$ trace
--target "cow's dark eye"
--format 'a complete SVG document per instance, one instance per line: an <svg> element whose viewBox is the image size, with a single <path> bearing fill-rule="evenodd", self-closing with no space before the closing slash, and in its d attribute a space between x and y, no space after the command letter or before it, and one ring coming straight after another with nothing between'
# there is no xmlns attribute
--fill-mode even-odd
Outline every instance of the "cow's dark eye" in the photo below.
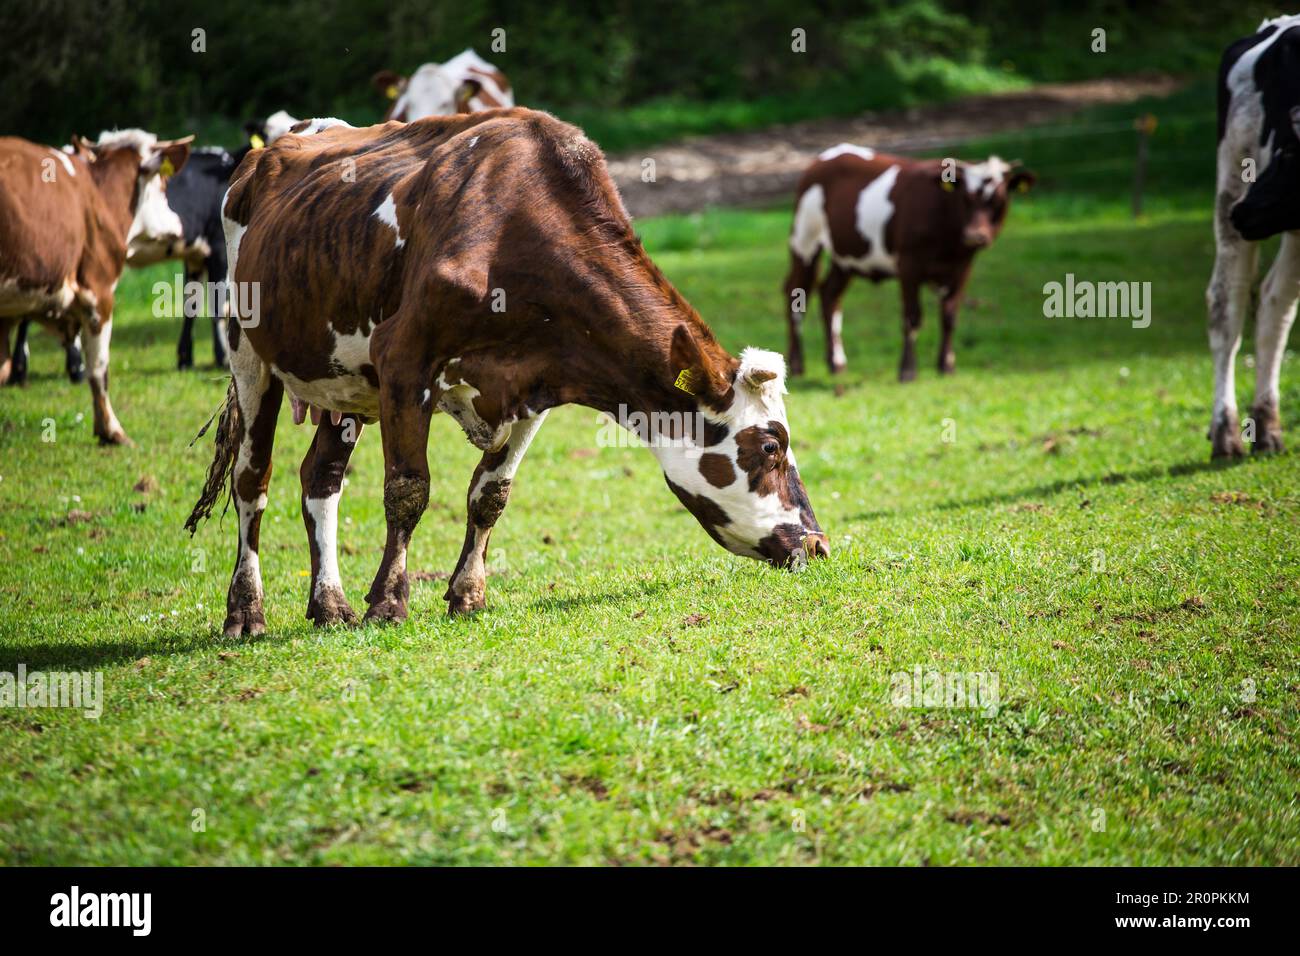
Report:
<svg viewBox="0 0 1300 956"><path fill-rule="evenodd" d="M762 451L769 456L777 454L779 450L779 446L777 442L769 440L762 445Z"/></svg>

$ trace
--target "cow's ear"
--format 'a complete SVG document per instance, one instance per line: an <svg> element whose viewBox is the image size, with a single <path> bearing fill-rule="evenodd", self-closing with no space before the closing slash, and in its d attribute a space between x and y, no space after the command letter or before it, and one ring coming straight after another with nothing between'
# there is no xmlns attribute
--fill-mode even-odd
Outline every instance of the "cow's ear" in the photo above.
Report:
<svg viewBox="0 0 1300 956"><path fill-rule="evenodd" d="M90 162L94 162L96 158L96 154L94 148L94 143L79 134L74 134L70 141L75 154Z"/></svg>
<svg viewBox="0 0 1300 956"><path fill-rule="evenodd" d="M673 334L670 353L672 383L674 387L705 400L717 403L730 391L730 383L724 371L718 368L701 346L694 332L684 322L676 327Z"/></svg>
<svg viewBox="0 0 1300 956"><path fill-rule="evenodd" d="M945 160L940 164L934 180L944 192L954 192L961 181L962 174L961 167L950 160Z"/></svg>
<svg viewBox="0 0 1300 956"><path fill-rule="evenodd" d="M154 145L150 154L141 165L141 171L146 174L160 173L165 177L173 175L183 167L188 158L194 137L192 135L182 139L169 141L159 141Z"/></svg>
<svg viewBox="0 0 1300 956"><path fill-rule="evenodd" d="M469 102L481 91L481 84L478 80L468 79L461 83L455 94L455 105L458 113L468 113L472 112Z"/></svg>
<svg viewBox="0 0 1300 956"><path fill-rule="evenodd" d="M1010 175L1008 181L1008 190L1022 193L1027 192L1037 183L1037 175L1028 169L1016 168Z"/></svg>
<svg viewBox="0 0 1300 956"><path fill-rule="evenodd" d="M389 100L396 100L405 86L406 79L392 70L381 70L373 75L371 79L372 86Z"/></svg>

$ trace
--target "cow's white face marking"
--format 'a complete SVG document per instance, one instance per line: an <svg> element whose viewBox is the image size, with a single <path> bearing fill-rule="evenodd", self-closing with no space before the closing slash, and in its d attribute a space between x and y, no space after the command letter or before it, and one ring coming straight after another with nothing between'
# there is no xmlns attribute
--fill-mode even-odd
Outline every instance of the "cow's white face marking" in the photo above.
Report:
<svg viewBox="0 0 1300 956"><path fill-rule="evenodd" d="M284 135L295 125L300 121L285 111L280 110L268 117L263 124L266 132L266 142L268 146Z"/></svg>
<svg viewBox="0 0 1300 956"><path fill-rule="evenodd" d="M897 258L885 249L885 229L893 215L895 206L889 198L901 170L899 164L890 167L870 182L859 194L855 209L855 227L860 236L870 244L868 252L864 256L853 257L831 252L835 262L842 267L865 272L879 272L894 273L897 269Z"/></svg>
<svg viewBox="0 0 1300 956"><path fill-rule="evenodd" d="M393 115L412 121L429 116L456 114L455 96L459 81L438 64L426 63L412 74L405 90L394 105Z"/></svg>
<svg viewBox="0 0 1300 956"><path fill-rule="evenodd" d="M396 235L396 248L400 249L405 244L405 240L401 236L394 196L391 192L376 210L373 215L392 229Z"/></svg>
<svg viewBox="0 0 1300 956"><path fill-rule="evenodd" d="M854 155L865 160L873 160L876 154L874 150L846 143L841 143L820 153L818 159L822 161L828 161L843 155Z"/></svg>
<svg viewBox="0 0 1300 956"><path fill-rule="evenodd" d="M183 229L179 217L167 202L164 182L161 173L139 173L133 221L127 233L128 261L142 264L159 260L180 251L184 244ZM134 148L143 163L155 155L156 136L140 129L125 129L101 132L96 145L103 148Z"/></svg>
<svg viewBox="0 0 1300 956"><path fill-rule="evenodd" d="M722 509L729 521L714 528L728 550L747 557L766 558L758 546L781 526L804 527L799 507L786 507L777 492L765 494L750 490L747 472L736 464L741 451L736 438L751 427L764 429L777 422L789 436L789 427L783 397L785 390L785 359L778 353L751 348L744 350L734 382L733 403L721 415L702 405L698 413L709 421L727 426L727 436L722 442L702 448L697 445L657 441L650 446L670 482L692 495L706 499ZM723 456L732 463L736 478L723 487L718 487L707 479L701 470L701 453ZM775 373L775 377L757 386L748 385L745 380L754 370ZM793 450L788 448L786 456L789 468L796 469Z"/></svg>
<svg viewBox="0 0 1300 956"><path fill-rule="evenodd" d="M977 164L962 164L962 175L967 191L972 195L985 199L991 199L994 194L1012 168L1010 164L995 156L990 156L985 162Z"/></svg>

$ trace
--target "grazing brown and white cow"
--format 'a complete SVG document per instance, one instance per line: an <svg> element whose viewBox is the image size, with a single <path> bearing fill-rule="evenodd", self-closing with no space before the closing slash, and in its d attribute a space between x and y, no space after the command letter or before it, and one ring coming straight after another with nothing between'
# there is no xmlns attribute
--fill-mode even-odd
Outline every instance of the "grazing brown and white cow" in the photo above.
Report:
<svg viewBox="0 0 1300 956"><path fill-rule="evenodd" d="M32 316L69 342L79 329L84 344L94 408L94 432L102 443L124 443L127 438L110 405L108 391L109 345L115 288L123 269L130 241L138 234L162 235L175 215L167 205L163 178L183 166L190 152L189 140L159 141L154 135L133 129L102 134L96 144L77 138L71 154L16 138L0 139L0 384L8 378L11 364L7 346L10 326Z"/></svg>
<svg viewBox="0 0 1300 956"><path fill-rule="evenodd" d="M1213 457L1237 457L1245 453L1235 394L1235 362L1258 265L1259 241L1281 234L1279 251L1260 288L1255 329L1255 394L1251 412L1254 452L1283 450L1279 386L1280 368L1300 296L1300 15L1264 21L1256 33L1231 43L1222 57L1219 78L1217 176L1215 219L1216 259L1207 293L1208 331L1214 364L1214 397L1209 433Z"/></svg>
<svg viewBox="0 0 1300 956"><path fill-rule="evenodd" d="M902 295L903 351L898 380L911 381L916 375L914 344L921 322L920 289L927 284L937 288L941 299L942 340L937 367L945 374L956 368L952 340L957 314L975 254L993 243L1003 226L1012 191L1027 191L1036 180L1033 173L993 156L981 163L912 159L883 154L845 143L822 152L800 179L790 242L791 263L785 286L791 374L801 374L804 368L800 327L817 278L819 256L827 251L831 265L819 288L826 335L827 362L832 373L842 372L846 364L841 331L841 303L851 276L860 275L875 281L898 278Z"/></svg>
<svg viewBox="0 0 1300 956"><path fill-rule="evenodd" d="M469 48L443 64L425 63L408 78L387 69L372 76L372 85L392 101L384 120L411 121L429 116L448 115L515 106L513 91L505 75Z"/></svg>
<svg viewBox="0 0 1300 956"><path fill-rule="evenodd" d="M784 362L778 354L749 350L734 359L648 258L631 226L599 151L580 131L543 113L516 109L354 128L335 120L306 120L272 147L250 153L233 178L223 209L238 319L229 324L232 387L217 432L217 454L187 528L194 530L230 481L239 521L238 556L228 595L226 634L261 632L264 624L258 545L277 416L286 389L299 423L310 405L317 433L299 473L313 571L307 616L319 625L356 621L343 592L335 551L341 479L363 422L382 423L387 548L368 595L367 619L402 621L407 613L406 547L429 499L429 419L438 410L452 415L483 454L469 484L465 543L445 596L452 615L484 608L486 547L524 453L551 407L576 402L625 420L638 413L700 437L698 444L664 439L653 446L671 489L717 542L730 551L783 566L828 553L795 465L784 401ZM251 283L257 283L258 315L247 315Z"/></svg>

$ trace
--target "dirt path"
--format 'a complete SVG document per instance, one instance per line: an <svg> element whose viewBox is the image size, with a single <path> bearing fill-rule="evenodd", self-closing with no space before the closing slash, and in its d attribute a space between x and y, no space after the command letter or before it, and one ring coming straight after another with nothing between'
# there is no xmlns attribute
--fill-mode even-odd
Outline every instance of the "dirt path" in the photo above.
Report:
<svg viewBox="0 0 1300 956"><path fill-rule="evenodd" d="M934 106L897 111L865 113L856 117L816 120L747 132L698 137L649 149L609 157L609 166L633 217L697 210L709 205L746 205L790 196L801 172L819 152L842 141L901 153L933 149L1065 118L1093 105L1131 102L1143 97L1170 95L1183 84L1173 77L1143 76L1040 86L1012 93L972 97ZM642 182L642 162L653 157L657 182Z"/></svg>

